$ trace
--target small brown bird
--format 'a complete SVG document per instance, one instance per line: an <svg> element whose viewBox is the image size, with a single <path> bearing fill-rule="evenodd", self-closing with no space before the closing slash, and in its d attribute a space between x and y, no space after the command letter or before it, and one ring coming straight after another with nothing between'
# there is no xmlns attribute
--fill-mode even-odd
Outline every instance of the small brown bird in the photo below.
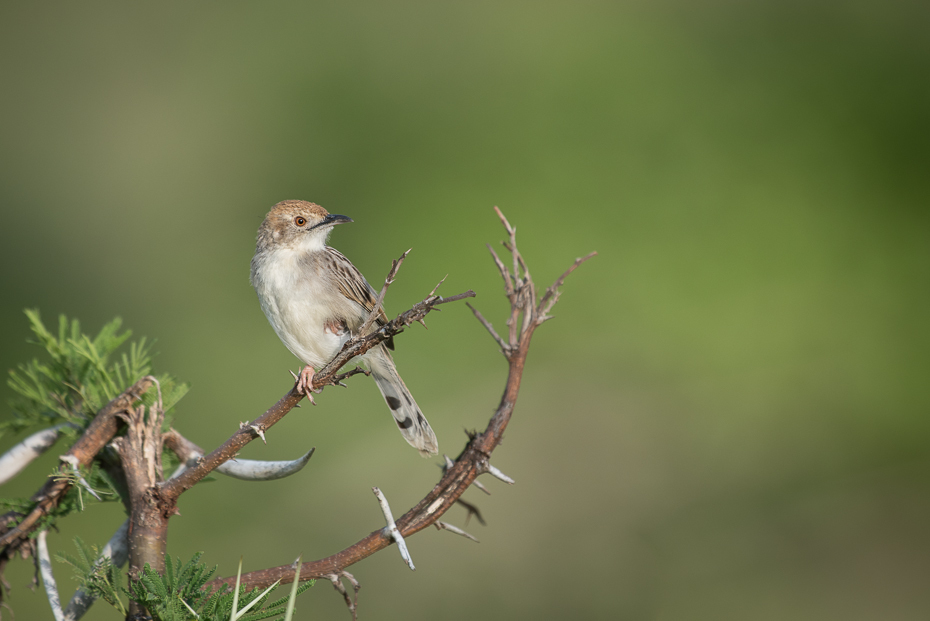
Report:
<svg viewBox="0 0 930 621"><path fill-rule="evenodd" d="M276 204L267 215L258 232L256 251L251 263L251 282L257 293L263 310L276 333L290 351L306 365L298 378L298 389L309 397L314 371L329 362L364 323L377 302L377 294L356 267L343 255L325 244L333 227L353 220L347 216L330 214L318 204L297 200L287 200ZM425 457L439 453L436 436L399 375L388 350L394 344L390 341L374 347L359 358L369 367L403 437ZM379 327L388 321L382 308L376 321Z"/></svg>

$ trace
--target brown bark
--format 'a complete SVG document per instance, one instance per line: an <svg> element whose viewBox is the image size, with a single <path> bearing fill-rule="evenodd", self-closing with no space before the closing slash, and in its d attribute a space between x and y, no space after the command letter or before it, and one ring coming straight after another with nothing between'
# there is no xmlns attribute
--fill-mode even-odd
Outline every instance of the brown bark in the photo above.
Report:
<svg viewBox="0 0 930 621"><path fill-rule="evenodd" d="M101 449L111 440L118 430L120 423L120 414L129 409L154 383L154 378L148 376L141 379L101 409L82 435L65 455L75 457L80 466L88 467ZM18 547L30 534L39 520L58 504L70 487L70 483L64 479L51 478L31 499L38 504L14 527L0 532L0 546L11 548ZM6 527L18 518L18 514L11 512L0 517L0 523ZM58 470L71 467L64 463Z"/></svg>

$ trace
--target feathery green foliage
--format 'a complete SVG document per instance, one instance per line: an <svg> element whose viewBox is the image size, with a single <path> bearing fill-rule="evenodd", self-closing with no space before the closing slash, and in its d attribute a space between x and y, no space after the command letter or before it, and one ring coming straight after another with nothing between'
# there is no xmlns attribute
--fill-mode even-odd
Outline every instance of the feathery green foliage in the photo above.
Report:
<svg viewBox="0 0 930 621"><path fill-rule="evenodd" d="M67 479L73 488L68 493L75 492L80 510L84 510L85 499L94 498L101 502L116 500L120 498L120 494L110 476L98 466L97 462L92 462L89 469L76 469L72 467L54 473L51 477L57 480Z"/></svg>
<svg viewBox="0 0 930 621"><path fill-rule="evenodd" d="M208 569L199 560L202 553L198 553L184 566L178 557L173 565L171 559L167 560L165 573L163 577L146 565L139 580L131 585L131 598L149 610L155 621L186 621L196 618L202 621L231 621L235 593L231 590L208 592L202 589L217 568ZM311 587L313 580L299 586L292 595L269 602L269 597L277 585L262 591L255 589L247 592L244 586L239 589L238 602L239 612L233 621L257 621L274 617L283 618L286 606L290 600Z"/></svg>
<svg viewBox="0 0 930 621"><path fill-rule="evenodd" d="M59 519L75 512L83 511L88 502L105 502L119 500L121 496L110 476L94 462L89 469L54 471L51 476L57 479L65 478L72 482L72 486L56 505L51 506L39 519L36 526L30 533L30 538L34 538L40 532L49 528ZM32 510L37 502L28 498L0 498L0 512L13 511L19 515L10 523L14 525Z"/></svg>
<svg viewBox="0 0 930 621"><path fill-rule="evenodd" d="M35 526L28 536L33 539L38 533L51 527L58 520L72 513L82 511L88 502L104 502L118 500L120 496L107 474L92 464L91 470L78 473L73 471L55 472L51 475L57 478L64 477L72 480L73 485L57 504L48 508L38 520ZM15 525L32 510L36 502L29 498L0 498L0 512L13 511L19 515L10 524ZM95 501L87 488L93 489L99 498Z"/></svg>
<svg viewBox="0 0 930 621"><path fill-rule="evenodd" d="M203 553L198 553L184 565L179 558L166 560L166 569L163 577L146 565L139 578L127 590L121 570L110 562L110 558L100 558L100 550L95 546L89 546L79 538L75 537L76 554L61 553L56 555L57 560L71 566L82 589L110 604L125 616L127 608L123 598L127 596L148 610L155 621L188 621L196 618L202 621L257 621L270 618L283 619L289 602L314 585L314 581L305 582L291 591L290 595L270 602L269 597L277 585L262 591L255 589L247 592L244 586L239 589L238 604L239 611L233 620L232 611L235 595L232 589L210 592L202 589L217 570L199 562Z"/></svg>
<svg viewBox="0 0 930 621"><path fill-rule="evenodd" d="M10 372L9 385L16 394L10 403L14 416L0 423L0 438L5 433L15 433L35 427L61 425L60 431L72 442L81 434L100 408L141 378L151 373L151 345L144 339L128 344L128 350L117 356L117 351L130 337L130 331L120 331L121 321L118 317L106 324L94 338L82 333L79 322L60 315L57 336L44 325L37 310L25 310L35 339L31 341L45 350L48 360L34 359ZM50 476L69 479L72 484L67 494L40 519L32 535L48 528L57 520L75 511L83 511L87 502L94 498L103 501L120 500L120 489L95 460L89 469L58 469ZM186 384L176 382L168 375L157 376L166 415L165 426L169 425L170 410L189 389ZM0 499L0 506L7 506L23 516L31 510L35 503L24 499ZM151 406L158 397L153 389L141 398L143 405ZM165 461L171 465L173 455L166 451ZM105 452L97 458L106 458Z"/></svg>
<svg viewBox="0 0 930 621"><path fill-rule="evenodd" d="M156 621L185 621L195 617L190 611L198 609L209 596L201 589L213 574L217 568L207 569L205 565L198 562L203 553L198 553L187 563L183 565L179 557L174 564L169 556L166 560L166 570L163 576L154 571L147 563L137 581L130 584L130 597L136 602L148 609Z"/></svg>
<svg viewBox="0 0 930 621"><path fill-rule="evenodd" d="M121 320L117 318L106 324L94 338L81 332L79 321L60 316L57 336L48 330L36 310L26 310L37 344L47 352L50 361L33 360L10 372L9 384L17 395L11 402L14 418L0 423L0 435L19 432L34 427L62 424L61 431L74 441L104 405L151 371L151 347L144 339L134 343L117 358L116 351L129 339L130 331L120 332ZM163 577L146 565L138 579L127 586L122 571L107 557L100 557L100 550L75 537L76 554L58 553L58 560L71 566L83 590L113 606L125 617L127 609L126 597L146 608L156 621L255 621L274 617L284 619L288 603L292 612L295 598L314 584L312 580L293 589L290 596L269 602L269 597L278 584L264 590L228 589L209 593L202 589L216 571L200 562L201 552L185 564L167 558ZM71 482L69 492L41 517L33 534L48 529L57 519L76 511L82 511L91 497L103 501L120 499L120 488L95 460L88 469L71 467L57 468L51 476ZM189 388L162 374L158 378L163 407L167 415ZM36 503L30 499L0 499L0 507L26 516ZM153 390L141 398L143 405L151 406L157 397ZM166 451L163 464L170 469L174 455ZM236 599L238 612L232 614Z"/></svg>
<svg viewBox="0 0 930 621"><path fill-rule="evenodd" d="M15 417L0 423L0 435L19 432L34 427L68 423L61 431L74 438L83 430L100 408L143 376L150 374L152 357L151 346L144 338L129 344L129 349L117 357L115 353L131 335L130 331L120 331L121 321L118 317L105 325L94 338L82 333L78 320L60 316L57 335L52 333L43 323L37 310L31 309L25 311L35 338L32 342L43 348L49 356L49 361L33 360L10 372L9 385L16 394L10 403ZM168 413L188 389L188 385L175 382L170 376L158 376L165 409ZM143 396L143 403L149 405L155 400L154 393Z"/></svg>
<svg viewBox="0 0 930 621"><path fill-rule="evenodd" d="M120 568L112 564L109 557L101 557L99 549L95 546L87 546L80 537L75 537L74 541L78 551L77 556L64 553L56 554L56 559L69 565L74 569L75 577L80 583L82 589L105 601L119 610L122 615L126 615L126 607L120 597L127 591L123 586L124 582Z"/></svg>

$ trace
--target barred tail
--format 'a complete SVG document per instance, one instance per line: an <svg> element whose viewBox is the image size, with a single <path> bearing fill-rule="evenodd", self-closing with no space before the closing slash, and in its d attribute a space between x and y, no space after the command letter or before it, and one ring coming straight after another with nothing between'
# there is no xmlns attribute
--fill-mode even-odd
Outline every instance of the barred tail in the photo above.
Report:
<svg viewBox="0 0 930 621"><path fill-rule="evenodd" d="M398 373L390 355L384 347L380 346L374 350L367 360L371 370L372 376L390 409L396 423L403 437L409 444L417 449L424 458L438 454L438 443L435 435Z"/></svg>

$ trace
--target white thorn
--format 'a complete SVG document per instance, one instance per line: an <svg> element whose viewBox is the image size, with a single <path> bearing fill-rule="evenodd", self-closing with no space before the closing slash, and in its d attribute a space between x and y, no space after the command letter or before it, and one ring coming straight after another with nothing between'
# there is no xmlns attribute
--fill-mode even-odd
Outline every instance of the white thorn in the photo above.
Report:
<svg viewBox="0 0 930 621"><path fill-rule="evenodd" d="M98 494L93 490L81 474L79 468L80 461L73 455L63 455L58 458L64 462L70 465L75 477L84 489L100 502L102 500Z"/></svg>
<svg viewBox="0 0 930 621"><path fill-rule="evenodd" d="M264 430L260 426L252 424L248 426L262 439L263 443L267 445L267 442L265 437Z"/></svg>
<svg viewBox="0 0 930 621"><path fill-rule="evenodd" d="M395 523L389 506L385 496L378 487L373 487L372 489L378 500L387 523L385 528L386 534L389 537L397 544L403 559L411 570L416 570L411 558L404 539Z"/></svg>
<svg viewBox="0 0 930 621"><path fill-rule="evenodd" d="M514 480L489 463L487 465L487 472L493 476L511 485L515 484Z"/></svg>
<svg viewBox="0 0 930 621"><path fill-rule="evenodd" d="M482 474L487 473L509 484L513 485L516 482L511 478L492 465L485 459L478 464L478 474Z"/></svg>
<svg viewBox="0 0 930 621"><path fill-rule="evenodd" d="M441 530L447 530L453 533L463 536L476 542L480 542L476 538L463 530L459 528L449 524L441 521L437 521L434 525Z"/></svg>
<svg viewBox="0 0 930 621"><path fill-rule="evenodd" d="M481 482L476 479L473 483L474 486L488 495L491 495L491 492L486 488L484 486Z"/></svg>

